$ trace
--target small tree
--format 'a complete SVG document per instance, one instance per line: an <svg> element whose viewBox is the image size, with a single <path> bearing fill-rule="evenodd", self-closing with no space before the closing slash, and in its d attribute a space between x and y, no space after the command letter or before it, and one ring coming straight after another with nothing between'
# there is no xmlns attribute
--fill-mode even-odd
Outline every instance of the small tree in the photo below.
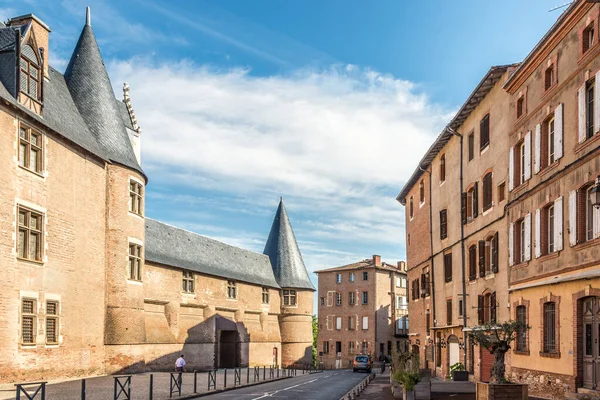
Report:
<svg viewBox="0 0 600 400"><path fill-rule="evenodd" d="M511 348L510 344L520 335L524 334L530 327L524 323L519 321L508 321L503 323L486 324L474 327L469 335L475 343L487 349L490 353L494 355L494 363L491 372L490 383L506 383L505 372L505 355Z"/></svg>
<svg viewBox="0 0 600 400"><path fill-rule="evenodd" d="M312 332L313 336L312 357L312 362L314 367L318 366L317 365L317 347L318 325L318 320L315 314L312 317Z"/></svg>
<svg viewBox="0 0 600 400"><path fill-rule="evenodd" d="M419 370L420 363L418 354L407 352L397 352L393 348L391 365L392 371L392 378L398 383L402 385L405 390L409 391L413 391L416 385L420 380L421 376Z"/></svg>

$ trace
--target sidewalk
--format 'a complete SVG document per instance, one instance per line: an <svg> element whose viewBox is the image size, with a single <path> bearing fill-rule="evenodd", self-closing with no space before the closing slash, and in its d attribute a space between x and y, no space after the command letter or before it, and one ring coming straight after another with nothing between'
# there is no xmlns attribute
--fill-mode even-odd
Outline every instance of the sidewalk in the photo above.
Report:
<svg viewBox="0 0 600 400"><path fill-rule="evenodd" d="M149 399L150 383L150 374L153 378L153 400L169 399L171 374L167 372L156 372L131 375L131 400L145 400ZM46 399L51 400L81 400L82 379L46 384ZM86 400L104 400L113 398L115 381L114 375L86 378ZM218 370L216 376L216 389L231 388L235 386L240 387L255 383L254 367L241 368L240 383L234 386L234 369L228 369L225 383L225 370ZM173 394L173 399L185 399L194 395L194 372L183 373L182 380L181 396ZM197 372L196 393L200 394L215 391L215 389L208 390L209 372ZM14 384L0 386L0 400L12 400L16 398ZM268 367L264 369L260 367L257 383L278 380L277 370L273 370L273 379L270 379L270 371ZM296 371L296 376L302 376L303 370ZM283 372L279 369L279 379L283 379ZM304 373L309 374L308 370Z"/></svg>
<svg viewBox="0 0 600 400"><path fill-rule="evenodd" d="M393 400L394 398L391 391L390 384L390 370L388 367L385 372L381 374L377 374L374 379L366 388L360 395L360 399L385 400Z"/></svg>

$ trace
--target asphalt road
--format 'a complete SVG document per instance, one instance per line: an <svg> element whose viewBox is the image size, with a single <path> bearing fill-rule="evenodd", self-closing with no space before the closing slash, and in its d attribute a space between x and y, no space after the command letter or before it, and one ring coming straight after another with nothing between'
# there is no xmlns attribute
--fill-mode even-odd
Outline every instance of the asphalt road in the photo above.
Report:
<svg viewBox="0 0 600 400"><path fill-rule="evenodd" d="M217 394L201 397L206 400L219 399L254 400L265 399L314 400L339 400L343 395L357 384L363 379L367 377L367 373L361 372L354 373L350 370L337 370L310 374L268 383L246 388L242 388Z"/></svg>

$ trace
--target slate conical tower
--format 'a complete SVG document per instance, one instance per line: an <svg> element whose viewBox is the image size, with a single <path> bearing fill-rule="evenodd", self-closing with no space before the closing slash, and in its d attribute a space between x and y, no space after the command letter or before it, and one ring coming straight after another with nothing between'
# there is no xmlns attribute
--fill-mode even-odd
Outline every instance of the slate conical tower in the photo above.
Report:
<svg viewBox="0 0 600 400"><path fill-rule="evenodd" d="M296 363L310 363L312 356L312 328L313 300L315 288L310 280L305 266L293 231L282 200L281 200L278 207L264 251L265 255L269 256L275 277L281 289L281 311L279 319L282 345L281 364L286 365Z"/></svg>
<svg viewBox="0 0 600 400"><path fill-rule="evenodd" d="M128 357L134 366L142 353L132 345L142 345L146 340L144 317L144 295L142 283L143 265L142 265L145 234L145 225L143 216L129 212L130 183L135 182L144 186L146 179L136 157L107 72L91 26L90 15L88 7L86 21L65 73L64 78L73 100L88 128L111 161L107 166L106 196L107 200L105 236L105 248L106 288L105 344L110 345L107 349L107 360ZM113 372L109 361L106 366L107 373ZM133 255L127 268L127 254Z"/></svg>

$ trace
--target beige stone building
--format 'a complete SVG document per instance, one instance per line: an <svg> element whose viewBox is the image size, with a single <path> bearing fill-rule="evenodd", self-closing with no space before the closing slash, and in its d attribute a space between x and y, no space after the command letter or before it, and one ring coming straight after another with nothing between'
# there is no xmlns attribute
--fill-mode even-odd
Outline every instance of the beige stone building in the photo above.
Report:
<svg viewBox="0 0 600 400"><path fill-rule="evenodd" d="M408 327L407 311L406 267L403 261L394 266L383 262L378 254L371 258L348 265L316 271L319 277L318 282L319 307L318 318L319 329L318 342L319 359L327 365L337 365L346 368L357 354L369 354L377 361L381 356L390 355L394 345L399 350L406 351Z"/></svg>
<svg viewBox="0 0 600 400"><path fill-rule="evenodd" d="M144 196L148 179L141 166L141 133L129 96L129 88L125 85L122 101L116 99L90 24L89 9L87 19L64 75L48 65L50 28L32 14L11 19L0 27L0 185L0 267L3 272L0 294L0 316L4 322L0 327L0 381L49 379L119 372L171 369L178 353L185 352L189 367L199 369L248 365L288 364L311 361L313 289L284 207L280 202L263 254L240 249L145 217Z"/></svg>
<svg viewBox="0 0 600 400"><path fill-rule="evenodd" d="M465 334L474 326L489 321L522 320L532 328L521 332L507 357L508 379L529 384L529 393L536 396L560 398L576 392L597 395L600 381L600 226L600 204L594 203L592 189L600 186L600 149L598 142L600 127L600 92L596 81L600 67L600 4L578 0L570 5L522 63L492 68L426 154L397 198L406 208L408 275L410 281L409 314L412 319L433 318L424 322L411 321L411 339L426 336L428 346L420 349L437 375L446 376L454 361L464 361L474 380L487 380L491 364L490 354L469 344ZM427 219L431 225L431 251L427 256L411 250L414 243L427 242Z"/></svg>

